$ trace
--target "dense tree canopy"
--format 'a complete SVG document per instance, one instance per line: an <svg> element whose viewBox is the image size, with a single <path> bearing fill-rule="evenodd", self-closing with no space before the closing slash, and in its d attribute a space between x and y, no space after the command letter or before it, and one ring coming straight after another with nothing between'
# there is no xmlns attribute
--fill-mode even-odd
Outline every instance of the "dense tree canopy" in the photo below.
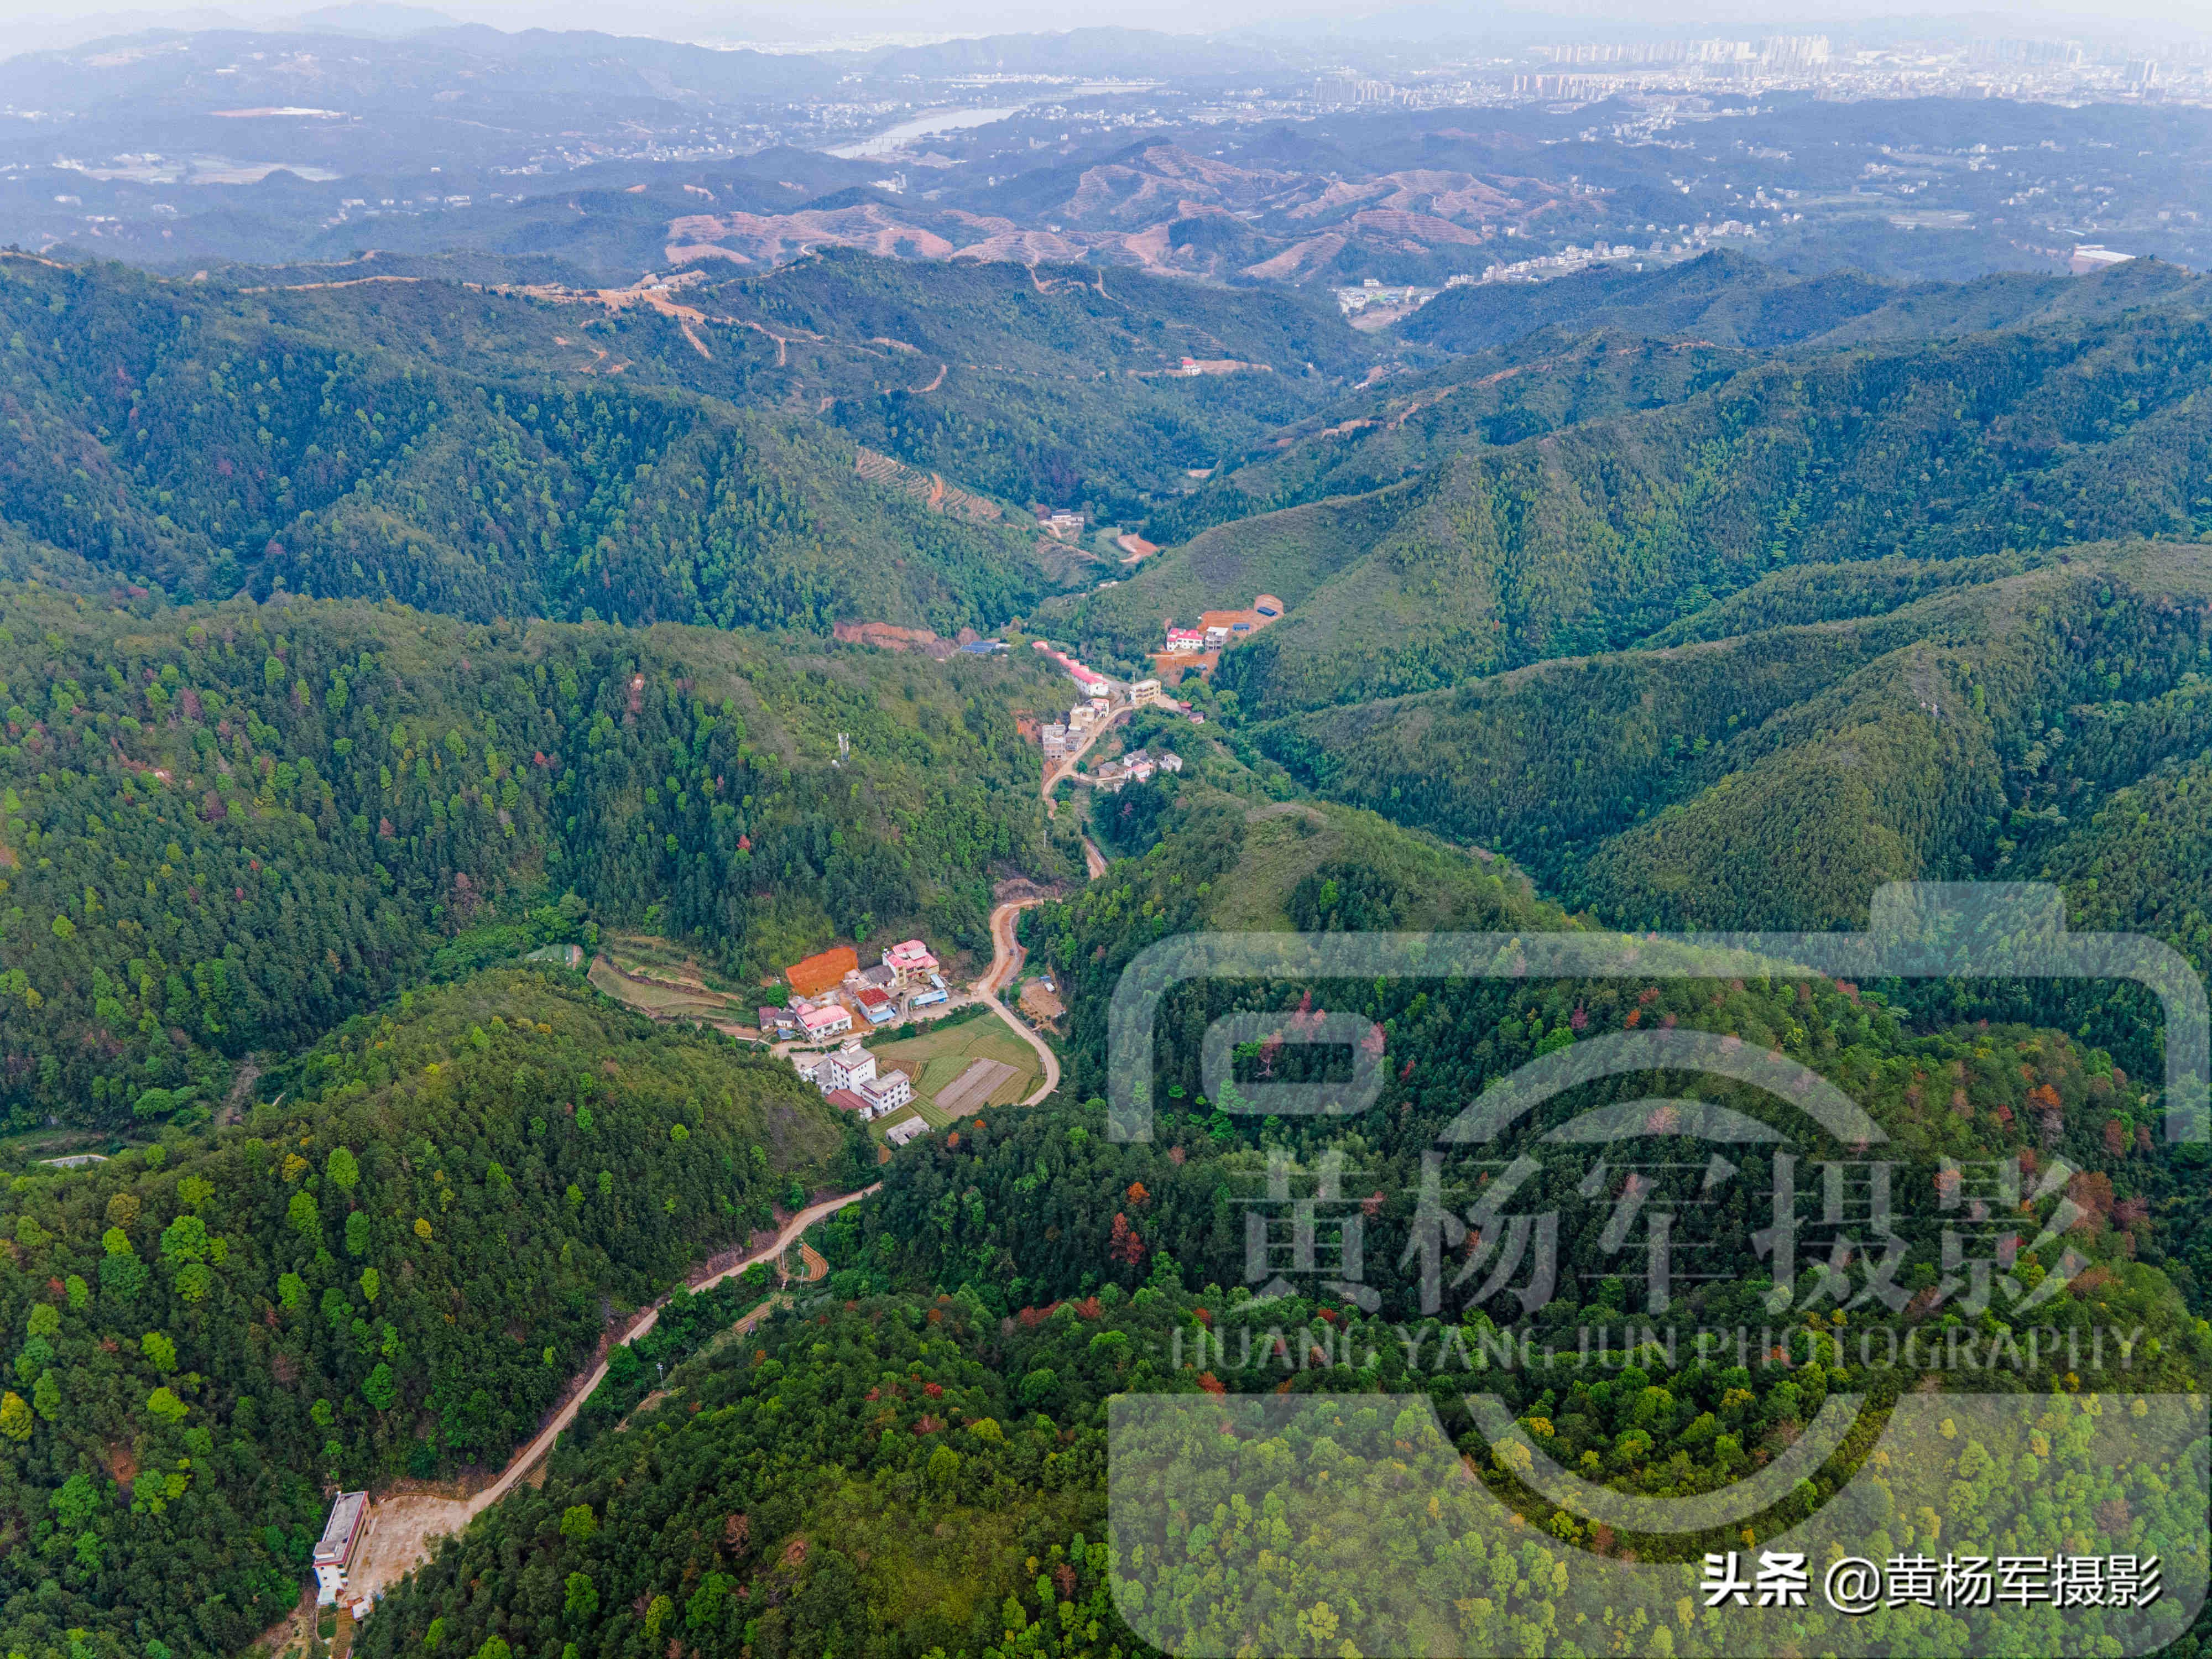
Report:
<svg viewBox="0 0 2212 1659"><path fill-rule="evenodd" d="M953 945L984 945L988 872L1047 862L1032 768L1006 710L1046 690L1024 659L901 671L872 653L799 659L713 634L449 623L357 604L231 605L137 616L18 586L0 630L7 743L0 745L0 1038L9 1109L125 1124L220 1097L232 1063L264 1047L298 1045L427 973L454 971L551 939L582 939L583 911L696 939L736 970L769 970L856 927L916 926Z"/></svg>

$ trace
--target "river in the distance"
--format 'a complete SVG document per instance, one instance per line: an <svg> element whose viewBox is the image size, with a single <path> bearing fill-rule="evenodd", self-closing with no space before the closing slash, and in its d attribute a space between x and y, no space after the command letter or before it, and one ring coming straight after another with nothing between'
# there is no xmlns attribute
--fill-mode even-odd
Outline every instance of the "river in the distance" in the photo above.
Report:
<svg viewBox="0 0 2212 1659"><path fill-rule="evenodd" d="M932 134L990 125L1018 114L1022 106L999 107L939 111L903 122L866 139L830 148L827 154L843 159L860 159L886 154L903 147L908 141Z"/></svg>

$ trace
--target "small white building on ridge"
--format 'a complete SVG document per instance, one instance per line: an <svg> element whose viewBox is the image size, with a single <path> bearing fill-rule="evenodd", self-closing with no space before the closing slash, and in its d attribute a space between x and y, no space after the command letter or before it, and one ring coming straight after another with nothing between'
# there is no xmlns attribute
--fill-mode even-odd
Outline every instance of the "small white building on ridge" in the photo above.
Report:
<svg viewBox="0 0 2212 1659"><path fill-rule="evenodd" d="M369 1497L365 1491L341 1492L336 1498L323 1534L311 1557L317 1577L318 1606L335 1606L346 1587L348 1571L368 1524Z"/></svg>

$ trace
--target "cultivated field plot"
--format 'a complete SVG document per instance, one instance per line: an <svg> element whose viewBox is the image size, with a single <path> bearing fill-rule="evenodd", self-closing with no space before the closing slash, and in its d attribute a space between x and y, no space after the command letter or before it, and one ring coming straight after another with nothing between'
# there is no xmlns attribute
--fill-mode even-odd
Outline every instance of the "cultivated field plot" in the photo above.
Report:
<svg viewBox="0 0 2212 1659"><path fill-rule="evenodd" d="M1015 1103L1034 1091L1040 1078L1036 1053L998 1020L977 1020L874 1048L879 1065L895 1065L908 1073L918 1097L927 1098L950 1118L988 1106ZM979 1080L967 1076L978 1060L992 1061L1003 1069L994 1073L989 1088L978 1090Z"/></svg>
<svg viewBox="0 0 2212 1659"><path fill-rule="evenodd" d="M679 947L648 936L610 934L603 941L603 952L592 960L586 977L597 990L656 1019L698 1019L737 1035L753 1036L758 1000Z"/></svg>
<svg viewBox="0 0 2212 1659"><path fill-rule="evenodd" d="M927 1097L917 1093L908 1106L896 1110L869 1123L866 1127L872 1138L888 1148L886 1133L889 1128L911 1116L920 1116L933 1132L943 1132L951 1127L956 1120Z"/></svg>
<svg viewBox="0 0 2212 1659"><path fill-rule="evenodd" d="M951 1115L963 1115L989 1103L1000 1087L1017 1075L1017 1067L1003 1060L979 1059L970 1061L953 1084L936 1093L939 1108Z"/></svg>

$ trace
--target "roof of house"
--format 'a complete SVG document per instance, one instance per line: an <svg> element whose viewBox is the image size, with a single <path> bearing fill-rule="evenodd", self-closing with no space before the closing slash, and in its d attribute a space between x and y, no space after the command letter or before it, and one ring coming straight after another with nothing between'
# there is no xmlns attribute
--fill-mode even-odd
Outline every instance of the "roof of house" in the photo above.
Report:
<svg viewBox="0 0 2212 1659"><path fill-rule="evenodd" d="M892 1000L885 992L872 986L868 986L857 992L857 998L864 1006L872 1007L890 1005Z"/></svg>
<svg viewBox="0 0 2212 1659"><path fill-rule="evenodd" d="M870 1108L872 1104L860 1095L849 1089L838 1089L830 1092L826 1098L830 1103L842 1109L856 1113Z"/></svg>
<svg viewBox="0 0 2212 1659"><path fill-rule="evenodd" d="M811 1030L834 1025L842 1021L847 1024L850 1024L850 1012L841 1006L833 1005L828 1007L802 1011L799 1017L801 1024Z"/></svg>
<svg viewBox="0 0 2212 1659"><path fill-rule="evenodd" d="M758 1021L762 1027L793 1023L795 1018L787 1007L763 1006L758 1008Z"/></svg>
<svg viewBox="0 0 2212 1659"><path fill-rule="evenodd" d="M851 946L838 946L805 959L785 969L785 977L793 991L802 995L817 995L834 988L858 967L858 954Z"/></svg>
<svg viewBox="0 0 2212 1659"><path fill-rule="evenodd" d="M344 1565L347 1562L355 1535L366 1515L369 1494L365 1491L341 1492L335 1500L324 1532L313 1553L318 1564Z"/></svg>

